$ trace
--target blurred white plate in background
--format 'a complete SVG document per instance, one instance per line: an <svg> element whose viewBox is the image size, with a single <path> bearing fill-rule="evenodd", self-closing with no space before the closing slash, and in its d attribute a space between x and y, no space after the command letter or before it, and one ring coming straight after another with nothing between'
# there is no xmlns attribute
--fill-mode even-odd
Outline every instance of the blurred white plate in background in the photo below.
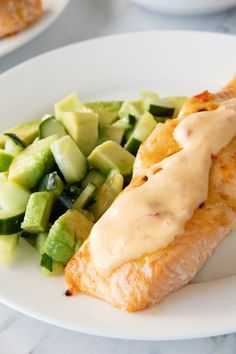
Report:
<svg viewBox="0 0 236 354"><path fill-rule="evenodd" d="M183 15L194 14L200 14L216 12L225 10L231 7L236 6L236 0L132 0L135 2L145 7L162 12L166 13Z"/></svg>
<svg viewBox="0 0 236 354"><path fill-rule="evenodd" d="M21 32L11 36L1 39L0 40L0 57L1 57L25 44L31 40L38 35L54 22L64 9L69 2L69 0L43 0L43 6L44 10L42 16L34 23Z"/></svg>

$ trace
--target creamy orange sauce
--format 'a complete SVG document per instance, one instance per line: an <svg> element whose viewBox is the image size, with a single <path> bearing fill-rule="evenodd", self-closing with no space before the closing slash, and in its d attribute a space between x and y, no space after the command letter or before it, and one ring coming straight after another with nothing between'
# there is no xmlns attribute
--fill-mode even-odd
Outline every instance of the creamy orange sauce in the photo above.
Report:
<svg viewBox="0 0 236 354"><path fill-rule="evenodd" d="M147 172L148 179L143 185L120 194L113 204L94 226L90 236L90 251L97 271L104 276L111 274L116 268L128 261L133 260L167 246L174 240L175 236L184 232L186 222L192 217L194 211L207 199L209 172L212 162L212 156L216 154L231 141L236 134L236 98L226 102L216 110L212 111L195 113L180 122L174 132L174 138L183 149L153 166Z"/></svg>

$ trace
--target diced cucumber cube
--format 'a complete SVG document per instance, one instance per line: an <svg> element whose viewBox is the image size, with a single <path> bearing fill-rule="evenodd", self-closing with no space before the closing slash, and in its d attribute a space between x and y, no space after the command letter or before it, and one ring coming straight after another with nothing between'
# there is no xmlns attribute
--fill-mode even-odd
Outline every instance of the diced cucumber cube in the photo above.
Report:
<svg viewBox="0 0 236 354"><path fill-rule="evenodd" d="M21 226L25 231L35 233L44 232L48 230L49 226L49 220L51 212L53 201L53 194L49 192L34 192L30 197L26 210L24 220Z"/></svg>
<svg viewBox="0 0 236 354"><path fill-rule="evenodd" d="M125 146L126 149L134 155L136 155L136 154L141 143L146 140L146 139L151 133L155 128L157 124L153 116L148 112L145 112L137 122L135 127Z"/></svg>
<svg viewBox="0 0 236 354"><path fill-rule="evenodd" d="M1 185L0 190L1 188L0 197L0 209L8 210L19 209L25 209L27 204L30 197L30 193L20 185L10 182L6 179L1 181Z"/></svg>
<svg viewBox="0 0 236 354"><path fill-rule="evenodd" d="M18 154L25 149L26 145L16 134L12 133L5 133L4 135L6 136L5 151L10 154L14 156Z"/></svg>
<svg viewBox="0 0 236 354"><path fill-rule="evenodd" d="M40 182L41 178L51 170L55 164L53 156L50 149L51 144L59 138L55 135L46 138L38 141L29 146L15 157L10 167L9 172L9 180L16 183L20 184L26 188L30 189L34 187Z"/></svg>
<svg viewBox="0 0 236 354"><path fill-rule="evenodd" d="M39 135L41 139L45 138L52 135L57 135L59 138L66 135L67 134L65 130L64 125L58 120L54 118L56 117L50 116L44 119L43 119L39 127Z"/></svg>
<svg viewBox="0 0 236 354"><path fill-rule="evenodd" d="M17 233L21 230L21 223L23 220L25 211L25 207L24 209L18 209L4 210L0 210L0 235L9 235Z"/></svg>
<svg viewBox="0 0 236 354"><path fill-rule="evenodd" d="M70 136L65 136L51 144L51 150L57 164L67 183L72 183L79 182L85 175L87 171L87 161L85 157L78 147Z"/></svg>

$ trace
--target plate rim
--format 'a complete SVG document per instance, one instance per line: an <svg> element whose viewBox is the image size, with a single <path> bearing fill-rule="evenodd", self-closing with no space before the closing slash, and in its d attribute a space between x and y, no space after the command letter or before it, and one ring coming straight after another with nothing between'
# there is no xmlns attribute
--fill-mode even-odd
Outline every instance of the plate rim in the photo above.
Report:
<svg viewBox="0 0 236 354"><path fill-rule="evenodd" d="M111 333L107 332L105 334L102 330L96 329L98 330L80 329L74 327L76 326L63 323L57 320L56 322L51 319L47 316L43 315L37 315L37 318L29 309L27 312L27 309L23 310L17 305L10 302L12 301L3 301L0 293L0 302L20 312L44 322L64 328L79 332L102 336L109 338L114 338L136 340L178 340L194 338L202 338L211 336L215 336L226 333L231 333L235 331L235 327L224 330L213 331L209 330L208 332L204 331L204 334L199 334L199 331L195 336L191 335L189 337L185 335L176 337L171 336L161 337L155 338L147 336L135 338L131 335L126 336L122 334L122 336L118 333L116 336L112 331ZM218 37L220 36L225 38L228 37L232 37L236 42L236 38L234 35L221 33L198 31L142 31L138 32L131 32L123 34L113 35L106 36L74 43L58 48L36 56L8 70L0 75L0 81L6 76L13 74L15 70L19 70L23 67L35 62L40 61L41 57L45 57L54 53L62 51L68 48L85 45L88 43L92 44L95 43L116 37L125 37L129 36L142 34L147 35L151 33L156 33L161 34L165 33L177 35L177 34L194 35L198 36L207 34L211 36ZM234 274L233 276L226 278L236 278Z"/></svg>
<svg viewBox="0 0 236 354"><path fill-rule="evenodd" d="M123 33L110 34L98 37L93 37L85 40L77 41L70 43L36 55L28 59L27 59L20 63L13 66L0 74L0 80L4 76L18 69L34 62L40 59L45 56L51 55L53 54L73 47L85 45L115 38L119 38L123 37L139 35L170 34L179 35L177 34L184 35L205 36L205 35L214 37L231 38L236 40L236 36L231 33L227 33L201 30L197 31L193 30L157 30L137 31L133 30L135 31L131 31ZM71 0L64 0L69 3Z"/></svg>

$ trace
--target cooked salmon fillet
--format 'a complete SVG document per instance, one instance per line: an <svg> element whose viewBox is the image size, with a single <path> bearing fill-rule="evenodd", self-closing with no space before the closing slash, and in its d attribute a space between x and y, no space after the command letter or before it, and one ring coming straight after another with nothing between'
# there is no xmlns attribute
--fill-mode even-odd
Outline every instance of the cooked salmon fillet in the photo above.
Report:
<svg viewBox="0 0 236 354"><path fill-rule="evenodd" d="M3 37L14 34L22 30L27 26L33 22L41 15L42 11L42 0L0 0L0 38Z"/></svg>
<svg viewBox="0 0 236 354"><path fill-rule="evenodd" d="M94 266L89 247L90 242L89 237L68 264L65 270L66 278L70 293L82 292L105 300L114 306L127 311L136 311L141 310L163 299L166 295L191 281L220 242L231 230L235 221L236 201L236 136L218 155L212 157L212 166L210 172L208 198L194 213L192 218L186 223L184 232L176 236L174 240L165 248L126 263L114 270L110 276L104 277L99 274ZM135 161L132 181L127 189L135 188L145 183L147 170L154 164L175 153L181 149L173 137L173 131L180 121L192 113L205 110L215 110L221 102L236 96L236 76L229 84L216 94L212 94L206 91L187 100L182 109L178 118L168 121L164 124L158 125L151 135L141 146ZM122 193L126 193L125 189Z"/></svg>

